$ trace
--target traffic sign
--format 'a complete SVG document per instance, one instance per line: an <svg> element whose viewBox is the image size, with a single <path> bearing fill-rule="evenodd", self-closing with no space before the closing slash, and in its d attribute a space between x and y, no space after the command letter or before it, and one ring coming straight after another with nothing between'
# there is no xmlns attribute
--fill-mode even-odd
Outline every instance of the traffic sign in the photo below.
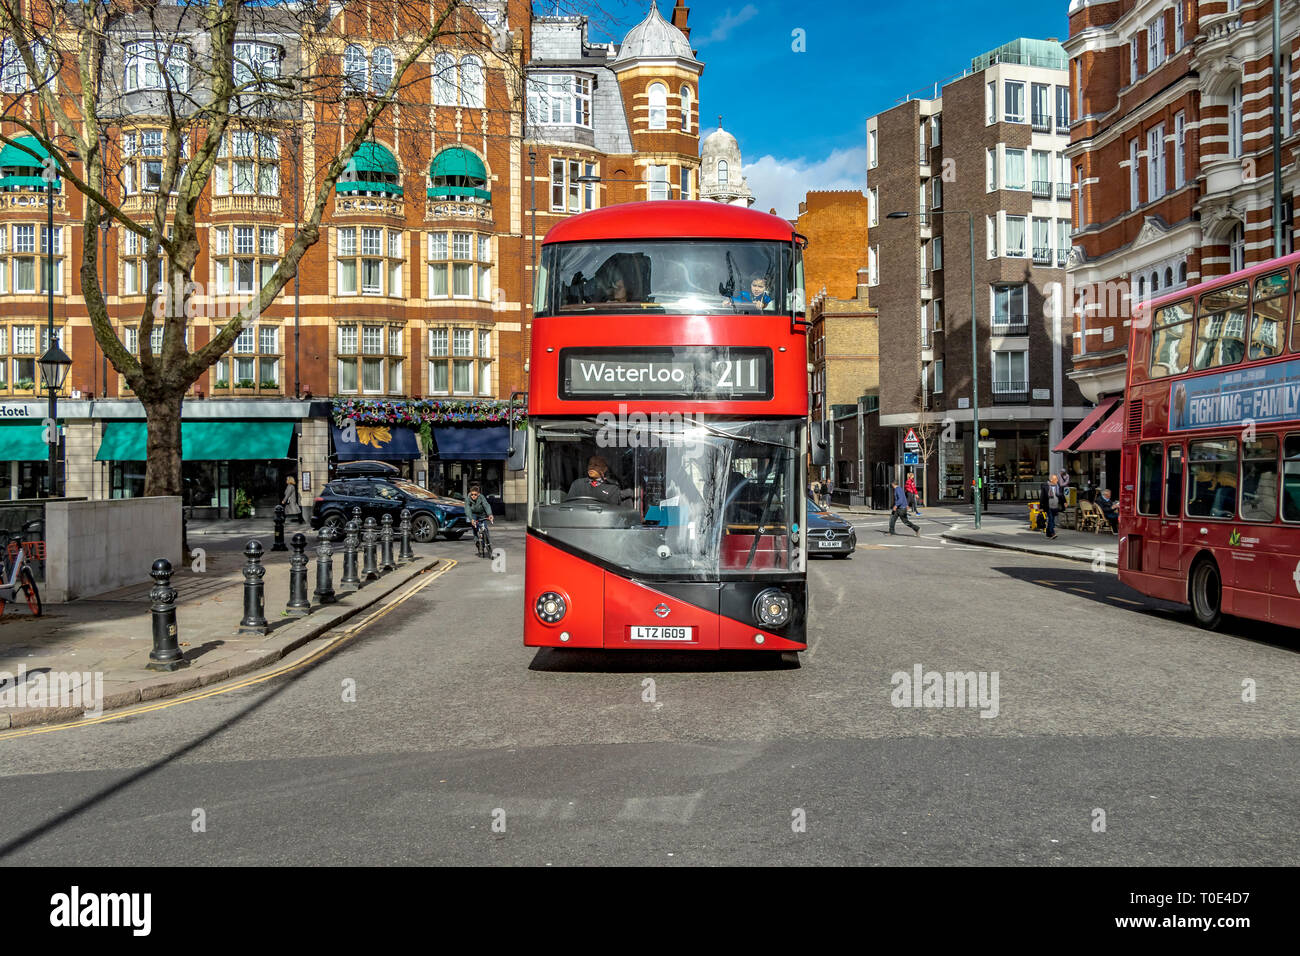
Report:
<svg viewBox="0 0 1300 956"><path fill-rule="evenodd" d="M903 463L906 466L917 466L920 464L919 459L919 452L904 452Z"/></svg>
<svg viewBox="0 0 1300 956"><path fill-rule="evenodd" d="M909 428L904 439L904 444L906 448L915 449L919 449L920 443L914 428Z"/></svg>

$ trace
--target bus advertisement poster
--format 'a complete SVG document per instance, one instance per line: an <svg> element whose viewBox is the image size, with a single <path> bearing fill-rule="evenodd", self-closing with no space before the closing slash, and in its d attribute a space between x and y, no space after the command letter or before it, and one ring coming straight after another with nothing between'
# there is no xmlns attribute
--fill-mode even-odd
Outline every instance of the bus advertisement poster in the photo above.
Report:
<svg viewBox="0 0 1300 956"><path fill-rule="evenodd" d="M1262 424L1300 419L1300 361L1288 361L1174 382L1170 387L1169 430L1175 431L1236 426L1249 419Z"/></svg>

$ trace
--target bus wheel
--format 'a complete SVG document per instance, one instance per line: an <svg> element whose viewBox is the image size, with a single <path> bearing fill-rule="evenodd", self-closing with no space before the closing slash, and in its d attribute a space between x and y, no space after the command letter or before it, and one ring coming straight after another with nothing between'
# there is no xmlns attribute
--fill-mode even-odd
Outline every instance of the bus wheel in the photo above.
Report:
<svg viewBox="0 0 1300 956"><path fill-rule="evenodd" d="M1222 589L1219 569L1213 560L1208 558L1198 562L1192 570L1190 584L1190 602L1197 625L1203 628L1212 630L1217 629L1221 622L1221 611Z"/></svg>

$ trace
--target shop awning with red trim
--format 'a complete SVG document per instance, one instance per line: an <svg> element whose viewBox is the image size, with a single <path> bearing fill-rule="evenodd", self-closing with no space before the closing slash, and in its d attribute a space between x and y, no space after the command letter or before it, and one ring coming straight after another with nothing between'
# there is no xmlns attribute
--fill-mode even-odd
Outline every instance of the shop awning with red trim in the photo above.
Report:
<svg viewBox="0 0 1300 956"><path fill-rule="evenodd" d="M1105 400L1091 411L1080 424L1075 427L1053 450L1056 453L1076 451L1075 445L1081 441L1095 425L1111 412L1121 400L1117 398L1111 398Z"/></svg>
<svg viewBox="0 0 1300 956"><path fill-rule="evenodd" d="M1117 451L1121 448L1124 431L1125 416L1118 411L1114 411L1103 420L1093 433L1080 444L1077 451L1082 452L1094 452ZM1116 408L1122 405L1122 400L1116 400Z"/></svg>

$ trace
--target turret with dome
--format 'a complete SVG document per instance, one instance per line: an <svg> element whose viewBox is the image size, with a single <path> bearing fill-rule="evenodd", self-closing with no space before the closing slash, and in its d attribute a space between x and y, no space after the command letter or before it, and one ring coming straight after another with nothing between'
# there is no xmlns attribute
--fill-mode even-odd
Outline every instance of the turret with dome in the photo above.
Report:
<svg viewBox="0 0 1300 956"><path fill-rule="evenodd" d="M719 116L719 127L702 141L701 149L700 190L702 198L732 205L751 206L755 201L746 179L741 173L742 161L738 142L734 136L723 128Z"/></svg>

